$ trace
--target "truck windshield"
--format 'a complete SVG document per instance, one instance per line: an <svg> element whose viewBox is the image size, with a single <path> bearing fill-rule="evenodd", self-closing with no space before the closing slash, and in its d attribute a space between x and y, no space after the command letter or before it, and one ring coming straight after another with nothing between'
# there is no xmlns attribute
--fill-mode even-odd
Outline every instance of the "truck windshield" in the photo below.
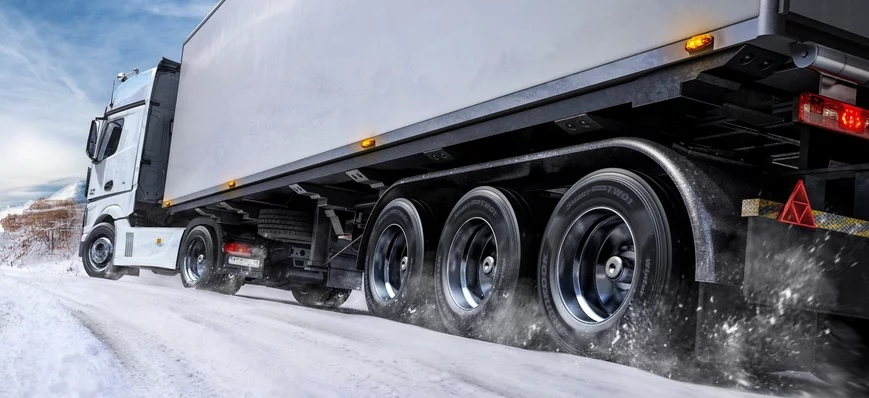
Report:
<svg viewBox="0 0 869 398"><path fill-rule="evenodd" d="M116 109L120 107L146 99L150 90L154 69L151 69L129 78L115 89L113 108Z"/></svg>

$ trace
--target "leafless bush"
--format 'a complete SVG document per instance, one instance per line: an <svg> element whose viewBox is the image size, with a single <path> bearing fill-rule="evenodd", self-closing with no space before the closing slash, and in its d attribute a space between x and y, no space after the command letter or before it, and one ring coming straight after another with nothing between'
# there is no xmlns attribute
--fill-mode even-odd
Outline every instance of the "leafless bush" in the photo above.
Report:
<svg viewBox="0 0 869 398"><path fill-rule="evenodd" d="M14 265L26 258L67 254L71 254L76 250L79 236L81 219L83 215L83 208L70 200L57 200L39 199L32 204L20 215L10 215L0 220L0 224L5 232L2 239L6 241L5 247L0 248L0 263Z"/></svg>

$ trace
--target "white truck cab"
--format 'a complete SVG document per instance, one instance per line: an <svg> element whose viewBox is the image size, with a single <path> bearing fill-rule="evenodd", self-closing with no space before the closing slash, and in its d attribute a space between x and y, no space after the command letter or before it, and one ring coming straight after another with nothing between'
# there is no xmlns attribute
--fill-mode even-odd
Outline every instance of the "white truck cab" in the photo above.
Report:
<svg viewBox="0 0 869 398"><path fill-rule="evenodd" d="M115 266L133 265L160 268L173 268L184 228L143 227L149 218L160 217L162 196L179 78L180 64L164 59L158 67L142 72L118 76L122 81L113 94L113 100L102 117L97 118L92 122L86 151L93 163L88 172L87 193L88 202L81 239L82 245L80 253L85 261L107 265L112 259ZM113 225L113 234L123 239L112 238L90 247L84 247L92 229L103 223Z"/></svg>

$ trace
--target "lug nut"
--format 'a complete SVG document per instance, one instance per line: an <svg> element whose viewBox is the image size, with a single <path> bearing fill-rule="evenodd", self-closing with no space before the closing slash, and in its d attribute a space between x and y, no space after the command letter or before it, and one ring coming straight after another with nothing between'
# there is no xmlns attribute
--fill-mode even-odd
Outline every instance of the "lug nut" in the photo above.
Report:
<svg viewBox="0 0 869 398"><path fill-rule="evenodd" d="M606 268L606 273L609 278L613 279L617 278L622 271L623 265L623 260L618 256L612 256L607 260L605 270Z"/></svg>
<svg viewBox="0 0 869 398"><path fill-rule="evenodd" d="M493 273L495 266L495 260L492 256L488 256L484 258L482 265L483 270L484 274L489 275Z"/></svg>
<svg viewBox="0 0 869 398"><path fill-rule="evenodd" d="M605 265L605 271L606 275L611 281L619 283L631 283L633 276L633 270L630 259L624 259L619 256L612 256L607 261Z"/></svg>

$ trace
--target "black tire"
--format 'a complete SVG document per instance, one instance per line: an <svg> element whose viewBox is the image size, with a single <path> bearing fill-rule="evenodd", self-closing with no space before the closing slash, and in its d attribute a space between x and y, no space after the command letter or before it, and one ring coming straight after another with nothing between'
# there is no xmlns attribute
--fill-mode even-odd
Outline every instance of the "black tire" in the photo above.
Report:
<svg viewBox="0 0 869 398"><path fill-rule="evenodd" d="M296 301L307 307L333 309L338 307L345 303L351 294L351 290L347 289L333 288L315 285L306 285L290 290Z"/></svg>
<svg viewBox="0 0 869 398"><path fill-rule="evenodd" d="M123 274L116 272L113 262L114 254L115 230L113 224L104 222L95 226L89 234L85 242L85 248L82 254L82 260L83 266L87 274L91 277L113 280L117 280L121 278Z"/></svg>
<svg viewBox="0 0 869 398"><path fill-rule="evenodd" d="M440 321L434 302L433 269L433 242L429 242L424 225L432 222L429 213L421 203L399 198L386 205L373 226L368 243L365 261L364 289L367 305L372 314L383 318L430 327L438 328ZM400 270L402 258L405 263L404 271Z"/></svg>
<svg viewBox="0 0 869 398"><path fill-rule="evenodd" d="M257 228L257 233L266 238L281 241L312 241L313 227L312 214L308 212L292 210L276 209L262 209L259 214Z"/></svg>
<svg viewBox="0 0 869 398"><path fill-rule="evenodd" d="M199 225L192 228L186 235L181 245L178 258L178 268L181 280L184 287L211 291L223 294L234 295L244 283L243 278L232 275L218 273L218 266L220 258L213 231L205 226Z"/></svg>
<svg viewBox="0 0 869 398"><path fill-rule="evenodd" d="M486 186L473 189L459 200L446 220L439 242L435 260L435 281L437 305L445 327L453 334L506 344L523 346L536 345L545 329L539 313L534 281L536 268L534 258L535 238L527 203L512 192Z"/></svg>
<svg viewBox="0 0 869 398"><path fill-rule="evenodd" d="M549 221L542 239L539 260L540 298L553 336L561 348L570 353L613 360L617 362L651 370L670 367L684 358L689 360L693 347L697 298L696 283L688 275L691 264L680 265L684 248L673 247L679 238L672 234L670 220L677 220L673 226L677 227L682 218L678 213L668 218L667 209L678 208L673 204L664 204L653 186L659 186L635 173L620 169L604 169L582 178L560 200Z"/></svg>
<svg viewBox="0 0 869 398"><path fill-rule="evenodd" d="M240 276L234 275L221 275L221 278L217 282L213 284L209 290L218 293L228 295L235 295L240 289L244 284L244 278Z"/></svg>

